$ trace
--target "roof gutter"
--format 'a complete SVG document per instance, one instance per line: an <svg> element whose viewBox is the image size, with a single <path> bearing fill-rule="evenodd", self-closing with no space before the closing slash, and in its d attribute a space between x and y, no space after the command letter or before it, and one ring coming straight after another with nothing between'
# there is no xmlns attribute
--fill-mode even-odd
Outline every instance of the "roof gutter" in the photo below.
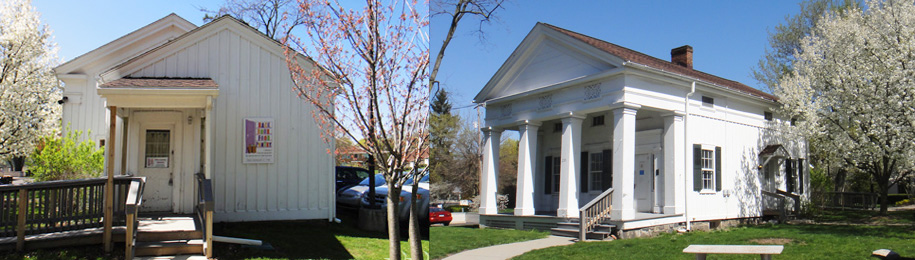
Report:
<svg viewBox="0 0 915 260"><path fill-rule="evenodd" d="M655 68L645 65L629 61L623 63L623 66L652 71L664 74L673 77L682 79L693 83L693 86L696 82L700 82L707 85L716 87L720 90L741 96L750 98L755 100L759 100L775 104L779 102L765 98L740 91L724 86L695 78Z"/></svg>

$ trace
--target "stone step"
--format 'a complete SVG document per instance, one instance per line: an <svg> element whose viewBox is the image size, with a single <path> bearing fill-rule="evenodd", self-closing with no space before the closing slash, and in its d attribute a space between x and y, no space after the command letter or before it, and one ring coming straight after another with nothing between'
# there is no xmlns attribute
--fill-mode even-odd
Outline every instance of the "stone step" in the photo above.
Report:
<svg viewBox="0 0 915 260"><path fill-rule="evenodd" d="M189 240L175 240L151 242L138 242L135 251L135 256L156 256L179 255L194 255L203 253L203 245L204 243L202 239L191 239Z"/></svg>

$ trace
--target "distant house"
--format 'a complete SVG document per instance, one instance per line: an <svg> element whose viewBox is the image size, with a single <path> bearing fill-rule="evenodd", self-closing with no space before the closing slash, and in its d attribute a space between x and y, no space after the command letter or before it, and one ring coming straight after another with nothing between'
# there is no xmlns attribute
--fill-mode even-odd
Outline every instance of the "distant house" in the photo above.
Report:
<svg viewBox="0 0 915 260"><path fill-rule="evenodd" d="M91 131L91 138L98 142L115 142L114 160L105 160L117 175L146 176L147 180L141 212L192 213L196 202L195 174L202 173L212 180L215 197L215 220L220 221L248 221L302 219L333 219L335 214L334 179L334 158L319 134L320 129L310 115L311 107L292 92L293 84L281 44L228 15L198 27L175 14L171 14L55 68L56 75L64 82L63 124L75 130ZM312 64L306 57L299 55L299 64ZM116 140L105 140L114 135Z"/></svg>
<svg viewBox="0 0 915 260"><path fill-rule="evenodd" d="M740 83L693 69L693 48L687 45L671 50L671 60L664 60L585 35L544 23L538 23L473 100L486 106L484 131L485 140L481 186L481 225L517 228L544 228L569 218L580 218L580 208L607 195L611 202L608 217L625 236L639 236L641 230L673 230L688 223L703 228L756 219L778 208L772 203L786 197L807 196L808 182L806 141L792 139L780 133L779 127L790 124L774 112L779 105L776 97ZM506 130L520 133L516 204L513 216L497 214L496 205L499 139Z"/></svg>

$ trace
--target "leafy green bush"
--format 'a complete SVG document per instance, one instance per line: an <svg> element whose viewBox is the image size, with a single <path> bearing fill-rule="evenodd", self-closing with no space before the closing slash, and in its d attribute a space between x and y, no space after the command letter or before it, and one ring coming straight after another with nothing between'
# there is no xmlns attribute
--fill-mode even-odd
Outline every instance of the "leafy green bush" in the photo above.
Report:
<svg viewBox="0 0 915 260"><path fill-rule="evenodd" d="M30 172L34 177L36 181L43 181L88 178L101 176L104 166L104 149L97 148L96 143L90 139L77 143L82 135L81 131L70 131L68 128L66 134L61 137L53 136L42 137L38 146L29 159L27 163Z"/></svg>

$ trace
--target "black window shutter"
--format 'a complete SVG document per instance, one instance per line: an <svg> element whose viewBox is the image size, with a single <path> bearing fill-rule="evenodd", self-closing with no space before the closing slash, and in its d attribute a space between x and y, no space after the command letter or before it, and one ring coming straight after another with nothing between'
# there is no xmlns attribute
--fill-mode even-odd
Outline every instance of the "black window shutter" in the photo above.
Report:
<svg viewBox="0 0 915 260"><path fill-rule="evenodd" d="M579 192L589 192L589 187L588 160L588 152L581 152L580 165L580 173L579 175L580 179L580 183Z"/></svg>
<svg viewBox="0 0 915 260"><path fill-rule="evenodd" d="M552 156L547 156L545 160L544 178L544 194L551 194L553 169L553 160Z"/></svg>
<svg viewBox="0 0 915 260"><path fill-rule="evenodd" d="M694 183L694 191L700 191L702 188L702 149L700 144L694 144Z"/></svg>
<svg viewBox="0 0 915 260"><path fill-rule="evenodd" d="M715 167L716 177L715 175L716 187L716 191L721 191L722 189L722 169L721 164L722 166L721 158L722 156L721 151L721 147L716 147L715 150L715 163L716 163Z"/></svg>
<svg viewBox="0 0 915 260"><path fill-rule="evenodd" d="M606 190L612 187L612 177L613 179L612 172L613 167L612 164L612 158L613 160L612 150L603 150L602 153L603 160L602 179L601 177L602 185L602 190Z"/></svg>
<svg viewBox="0 0 915 260"><path fill-rule="evenodd" d="M805 165L804 163L804 159L800 159L799 158L797 167L798 177L798 189L800 194L804 194L804 181L803 181Z"/></svg>
<svg viewBox="0 0 915 260"><path fill-rule="evenodd" d="M794 169L793 165L794 161L791 159L787 159L785 163L786 179L787 192L790 193L794 192L795 179L794 178Z"/></svg>

